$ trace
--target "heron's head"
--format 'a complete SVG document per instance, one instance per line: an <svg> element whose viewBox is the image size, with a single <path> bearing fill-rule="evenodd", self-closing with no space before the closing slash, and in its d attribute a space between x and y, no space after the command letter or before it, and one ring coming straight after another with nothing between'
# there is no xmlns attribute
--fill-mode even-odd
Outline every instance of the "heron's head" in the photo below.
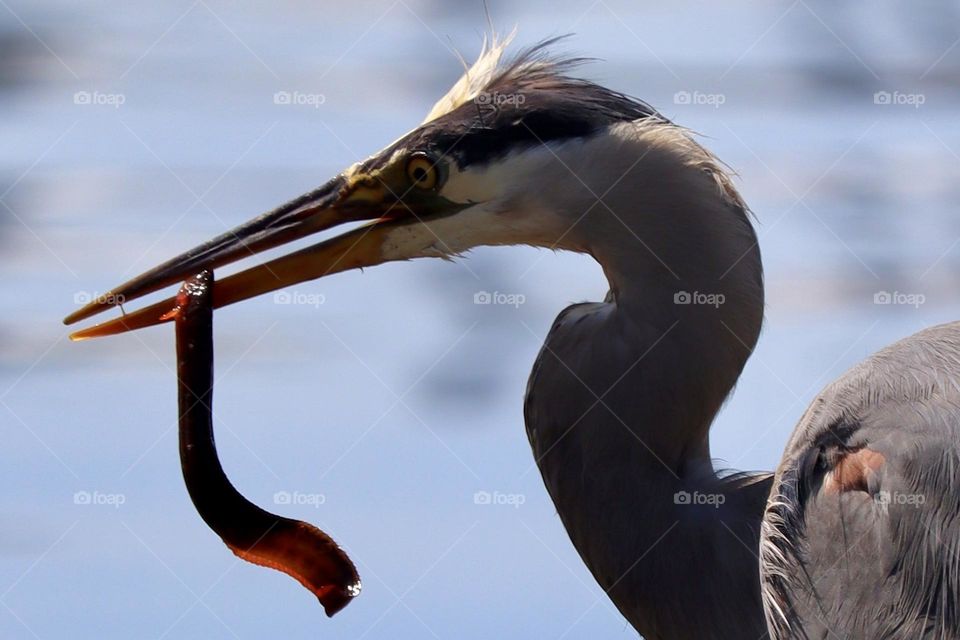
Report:
<svg viewBox="0 0 960 640"><path fill-rule="evenodd" d="M632 134L627 128L646 123L647 149L659 146L706 178L704 184L739 201L721 170L713 170L712 156L646 104L566 73L578 60L548 58L544 42L507 61L501 59L506 42L494 39L475 63L433 109L422 124L370 158L354 164L322 186L170 260L116 288L66 318L67 325L182 280L204 269L212 269L345 223L360 223L341 235L216 281L213 305L220 307L297 283L350 269L422 257L450 258L479 245L522 244L587 251L583 234L571 231L640 161L641 152L623 147ZM73 334L74 339L102 336L148 326L165 320L172 303L168 300ZM669 176L648 175L649 181L669 180ZM609 165L608 157L617 157L620 166Z"/></svg>

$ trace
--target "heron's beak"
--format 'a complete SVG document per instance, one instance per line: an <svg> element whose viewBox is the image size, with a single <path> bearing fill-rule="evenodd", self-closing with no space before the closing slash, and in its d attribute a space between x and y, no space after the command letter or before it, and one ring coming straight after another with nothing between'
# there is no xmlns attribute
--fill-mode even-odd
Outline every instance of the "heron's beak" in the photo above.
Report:
<svg viewBox="0 0 960 640"><path fill-rule="evenodd" d="M333 238L216 281L213 295L213 307L218 308L297 283L351 269L375 265L393 258L385 257L382 249L390 231L399 226L418 223L421 215L429 215L437 204L428 200L418 202L417 194L399 198L380 178L348 173L333 179L321 187L178 256L109 291L64 319L68 325L183 280L202 270L215 268L347 222L367 220L373 221ZM173 297L120 317L71 334L71 339L79 340L116 334L169 321L176 306Z"/></svg>

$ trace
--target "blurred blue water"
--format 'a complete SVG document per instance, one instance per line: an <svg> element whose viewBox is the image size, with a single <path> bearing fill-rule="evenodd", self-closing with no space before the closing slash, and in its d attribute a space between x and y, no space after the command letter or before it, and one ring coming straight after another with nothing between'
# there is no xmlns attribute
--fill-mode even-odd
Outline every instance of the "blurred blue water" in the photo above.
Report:
<svg viewBox="0 0 960 640"><path fill-rule="evenodd" d="M112 3L12 2L0 5L0 235L0 426L5 444L0 454L0 634L4 637L263 637L281 630L291 638L562 638L631 637L632 633L580 564L541 485L522 430L522 394L529 368L553 316L569 302L603 297L603 274L588 258L519 248L478 250L463 264L412 263L347 274L295 287L319 306L256 299L217 315L217 428L223 462L235 483L253 500L270 506L277 491L322 497L283 510L324 527L349 549L366 581L363 596L329 622L311 596L289 578L237 562L197 517L182 487L176 449L172 332L167 327L100 342L69 344L59 320L78 301L303 191L412 128L459 74L451 46L473 56L485 24L481 2L274 3L261 6L202 0L123 7ZM767 324L759 348L713 430L713 454L736 468L773 469L794 423L819 388L875 349L925 326L960 317L957 292L960 222L954 211L960 189L959 50L956 9L940 3L873 3L863 9L823 3L601 3L488 3L498 26L520 25L521 42L574 31L562 50L604 59L581 72L641 98L705 136L705 142L741 175L740 188L756 213L768 282ZM523 293L520 308L473 305L480 290ZM921 307L873 304L876 291L920 293ZM523 495L520 507L475 505L477 490ZM320 106L274 104L277 91L323 95ZM122 106L76 104L76 93L123 97ZM923 96L923 105L875 104L874 94ZM722 96L722 104L681 104L676 93ZM74 503L78 491L95 501L124 500L120 506Z"/></svg>

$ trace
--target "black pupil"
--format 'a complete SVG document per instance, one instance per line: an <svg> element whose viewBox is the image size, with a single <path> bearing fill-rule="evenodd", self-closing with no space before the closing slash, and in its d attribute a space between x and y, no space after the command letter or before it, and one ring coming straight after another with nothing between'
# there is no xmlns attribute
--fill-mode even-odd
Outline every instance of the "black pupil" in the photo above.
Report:
<svg viewBox="0 0 960 640"><path fill-rule="evenodd" d="M414 180L417 182L423 182L427 180L428 174L426 169L422 167L417 167L413 169Z"/></svg>

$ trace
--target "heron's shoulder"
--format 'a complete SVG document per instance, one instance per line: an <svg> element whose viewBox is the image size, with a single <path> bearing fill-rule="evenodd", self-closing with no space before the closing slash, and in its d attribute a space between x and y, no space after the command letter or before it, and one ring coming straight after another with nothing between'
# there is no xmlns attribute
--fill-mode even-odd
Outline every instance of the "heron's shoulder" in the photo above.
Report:
<svg viewBox="0 0 960 640"><path fill-rule="evenodd" d="M877 453L888 462L931 459L947 452L960 461L960 323L951 323L926 329L886 347L852 368L828 386L812 401L788 442L778 474L793 470L799 473L804 461L834 450L844 455L866 449Z"/></svg>
<svg viewBox="0 0 960 640"><path fill-rule="evenodd" d="M777 472L765 512L761 537L761 565L764 604L773 638L793 637L795 629L817 632L822 624L836 627L844 619L857 637L919 637L934 627L944 630L942 637L958 637L960 618L953 607L938 606L953 599L960 576L951 560L960 552L959 497L960 473L960 322L928 328L886 347L847 372L817 396L794 431ZM818 602L841 602L824 616Z"/></svg>
<svg viewBox="0 0 960 640"><path fill-rule="evenodd" d="M811 451L834 447L850 451L868 447L891 459L922 459L948 451L960 460L960 321L928 328L882 349L851 369L821 392L812 402L792 435L785 451L781 469L794 465Z"/></svg>
<svg viewBox="0 0 960 640"><path fill-rule="evenodd" d="M944 405L960 412L960 321L924 329L879 351L854 367L823 391L820 401L834 404L836 411L850 412L855 411L868 412L873 408L883 406L888 410L893 405L908 405L916 409L923 404Z"/></svg>

